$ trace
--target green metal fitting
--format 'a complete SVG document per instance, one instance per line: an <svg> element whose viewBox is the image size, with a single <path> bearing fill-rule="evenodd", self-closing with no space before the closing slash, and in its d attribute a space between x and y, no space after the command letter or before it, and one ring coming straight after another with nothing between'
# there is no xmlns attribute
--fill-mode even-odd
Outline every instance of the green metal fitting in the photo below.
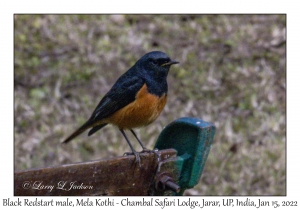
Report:
<svg viewBox="0 0 300 210"><path fill-rule="evenodd" d="M194 187L198 183L200 178L213 141L214 136L215 132L215 126L212 124L196 118L187 118L181 118L174 121L164 128L157 140L155 147L160 150L171 148L177 150L177 158L175 162L178 171L179 177L177 178L180 188L180 192L173 195L182 195L185 190Z"/></svg>

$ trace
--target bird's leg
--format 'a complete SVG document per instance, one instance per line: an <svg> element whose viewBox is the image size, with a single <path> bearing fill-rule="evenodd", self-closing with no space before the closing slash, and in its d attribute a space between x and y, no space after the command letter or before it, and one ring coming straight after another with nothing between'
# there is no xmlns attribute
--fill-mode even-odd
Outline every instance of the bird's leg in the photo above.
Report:
<svg viewBox="0 0 300 210"><path fill-rule="evenodd" d="M145 147L142 143L141 140L140 140L132 129L130 129L130 130L135 137L136 138L143 149L142 152L151 151Z"/></svg>
<svg viewBox="0 0 300 210"><path fill-rule="evenodd" d="M142 153L144 152L149 153L153 153L157 156L158 160L159 163L160 159L160 154L158 153L158 149L151 150L146 148L142 143L141 140L140 140L132 129L130 129L130 130L135 137L138 141L142 148L143 148Z"/></svg>
<svg viewBox="0 0 300 210"><path fill-rule="evenodd" d="M135 151L135 150L131 144L124 131L125 130L120 129L121 132L125 138L132 151L132 153L124 153L124 155L128 155L131 154L135 155L135 161L138 162L139 166L141 167L140 161L141 162L139 153Z"/></svg>

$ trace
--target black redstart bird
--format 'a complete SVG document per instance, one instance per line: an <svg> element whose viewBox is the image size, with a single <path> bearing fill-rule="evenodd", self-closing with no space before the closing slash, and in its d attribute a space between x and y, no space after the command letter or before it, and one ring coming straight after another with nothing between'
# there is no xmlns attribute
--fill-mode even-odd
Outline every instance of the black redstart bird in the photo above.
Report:
<svg viewBox="0 0 300 210"><path fill-rule="evenodd" d="M160 114L166 104L168 87L167 80L167 76L171 65L180 63L170 59L169 56L162 52L158 51L154 51L148 53L143 56L126 72L119 78L107 94L103 97L87 122L85 123L67 138L63 142L65 144L89 128L88 137L108 124L112 124L118 127L121 132L122 133L136 158L136 162L140 163L140 157L138 152L134 149L126 135L124 130L129 129L133 134L143 149L142 153L151 151L144 146L132 129L138 127L145 126L153 122Z"/></svg>

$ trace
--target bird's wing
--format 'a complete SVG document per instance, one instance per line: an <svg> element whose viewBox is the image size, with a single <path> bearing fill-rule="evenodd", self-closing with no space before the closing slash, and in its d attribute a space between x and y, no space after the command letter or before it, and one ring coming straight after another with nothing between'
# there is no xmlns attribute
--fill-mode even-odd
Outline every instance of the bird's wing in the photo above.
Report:
<svg viewBox="0 0 300 210"><path fill-rule="evenodd" d="M95 125L97 121L101 120L111 115L120 109L124 107L134 101L137 93L142 87L145 84L142 78L136 76L132 76L132 74L125 74L119 78L115 84L107 94L103 98L99 103L89 120L83 125L69 136L68 138L63 141L63 143L67 143L87 129L94 127L88 134L91 135L98 130L105 126L107 124Z"/></svg>
<svg viewBox="0 0 300 210"><path fill-rule="evenodd" d="M140 77L134 76L129 77L124 75L122 75L126 77L121 77L111 89L103 98L99 103L89 120L91 123L102 119L107 117L111 115L120 109L124 107L134 101L137 93L142 87L144 83L144 82Z"/></svg>

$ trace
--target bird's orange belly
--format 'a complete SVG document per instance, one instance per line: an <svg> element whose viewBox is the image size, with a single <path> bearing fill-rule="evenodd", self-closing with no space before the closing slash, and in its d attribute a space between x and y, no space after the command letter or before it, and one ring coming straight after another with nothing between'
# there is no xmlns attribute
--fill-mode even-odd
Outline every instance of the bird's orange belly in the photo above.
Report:
<svg viewBox="0 0 300 210"><path fill-rule="evenodd" d="M130 129L147 125L157 119L164 107L166 103L168 95L164 94L160 97L153 95L148 92L146 83L137 94L135 101L134 101L116 112L108 118L106 119L108 123L114 124L121 129Z"/></svg>

